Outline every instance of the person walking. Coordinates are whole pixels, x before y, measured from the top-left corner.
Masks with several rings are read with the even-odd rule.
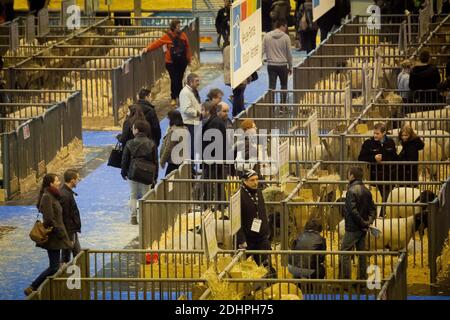
[[[191,160],[195,159],[194,149],[195,143],[195,133],[197,129],[198,131],[200,126],[201,112],[201,102],[199,94],[198,89],[200,85],[200,77],[194,73],[190,73],[187,78],[187,82],[185,86],[180,93],[180,112],[182,116],[184,123],[189,130],[191,142],[190,146]],[[197,131],[197,136],[199,133]]]
[[[419,161],[419,151],[424,149],[425,144],[417,135],[411,126],[406,125],[401,128],[399,135],[399,140],[402,146],[402,148],[399,154],[399,161]],[[418,181],[418,164],[405,164],[400,166],[399,167],[399,181]]]
[[[326,274],[325,263],[325,254],[307,255],[296,255],[294,254],[289,256],[288,271],[297,279],[305,278],[314,279],[324,279]],[[323,228],[319,221],[315,219],[312,219],[305,224],[304,232],[302,232],[294,242],[293,250],[322,251],[326,251],[326,240],[321,235]]]
[[[149,124],[151,129],[151,135],[150,137],[156,144],[158,148],[160,143],[161,137],[161,132],[160,123],[157,115],[155,110],[155,106],[151,104],[149,100],[150,90],[143,88],[138,92],[138,100],[136,104],[140,106],[145,118]]]
[[[76,188],[80,178],[79,174],[76,170],[70,169],[64,172],[64,183],[60,189],[61,196],[60,201],[63,211],[63,220],[70,240],[73,244],[73,248],[71,250],[67,249],[62,250],[62,262],[67,263],[71,260],[71,252],[74,258],[80,253],[81,249],[78,237],[78,233],[81,233],[81,222],[80,213],[74,196],[78,195],[72,190]]]
[[[376,215],[376,208],[370,192],[364,185],[362,181],[363,177],[363,170],[359,167],[351,167],[348,174],[349,184],[346,195],[344,211],[345,229],[345,234],[341,246],[341,251],[351,251],[354,247],[358,251],[366,251],[366,236],[370,226],[374,222]],[[345,254],[341,256],[340,267],[340,274],[343,279],[351,279],[351,274],[350,255]],[[358,261],[358,279],[362,280],[367,278],[367,267],[366,256],[360,255]]]
[[[49,261],[49,267],[40,274],[32,283],[29,287],[24,290],[25,295],[28,296],[38,289],[41,284],[45,281],[47,277],[51,276],[57,272],[61,261],[61,250],[68,249],[72,249],[73,245],[70,241],[64,224],[63,215],[63,209],[59,201],[61,197],[59,189],[60,185],[60,181],[57,175],[52,173],[49,173],[44,176],[38,198],[37,207],[39,211],[43,216],[43,224],[45,228],[53,228],[48,237],[48,241],[44,244],[37,246],[47,250]]]
[[[299,36],[301,44],[301,50],[306,51],[307,54],[316,48],[316,39],[318,28],[317,23],[313,22],[312,9],[312,0],[297,0],[296,3],[297,29]]]
[[[145,193],[149,190],[149,185],[154,185],[158,167],[157,150],[156,145],[154,141],[148,138],[147,133],[150,129],[146,120],[138,120],[133,125],[132,129],[135,137],[127,142],[123,150],[121,166],[121,174],[124,180],[128,180],[130,187],[130,200],[131,224],[136,225],[138,224],[137,217],[137,200],[143,197]]]
[[[226,129],[224,121],[217,115],[217,105],[210,101],[204,104],[206,115],[204,121],[202,131],[203,141],[202,145],[203,155],[203,179],[217,179],[219,180],[224,178],[224,164],[226,153]],[[205,185],[205,200],[211,200],[220,201],[224,198],[225,188],[223,183],[212,183],[214,184]],[[221,208],[216,207],[219,211]]]
[[[386,127],[384,123],[378,123],[374,125],[373,133],[373,137],[364,141],[360,153],[357,160],[372,163],[369,165],[370,171],[370,181],[395,181],[396,177],[395,166],[383,164],[386,161],[398,161],[398,157],[394,140],[390,138],[386,135]],[[386,201],[390,191],[393,186],[389,185],[380,185],[377,186],[382,196],[383,201]]]
[[[264,199],[261,190],[258,188],[259,184],[259,180],[258,173],[253,170],[246,170],[242,176],[242,184],[240,188],[241,196],[241,227],[237,234],[237,244],[239,249],[256,250],[271,250],[271,246],[269,240],[269,223],[267,218]],[[271,264],[269,255],[265,254],[258,255],[253,255],[255,262],[259,265],[270,266]]]
[[[285,21],[288,23],[290,19],[291,6],[290,5],[290,0],[276,0],[272,2],[270,14],[271,22],[272,29],[277,28],[276,25],[278,21]]]
[[[224,0],[224,7],[221,8],[218,12],[215,21],[215,25],[218,36],[217,39],[217,44],[219,48],[221,47],[220,42],[221,44],[221,38],[223,39],[224,43],[229,42],[230,32],[230,20],[231,4],[231,0]]]
[[[237,86],[232,90],[233,94],[232,103],[232,116],[235,117],[245,109],[245,104],[244,95],[247,84],[247,80],[245,80]],[[231,87],[230,60],[230,44],[225,42],[223,50],[223,56],[224,78],[224,83]]]
[[[181,154],[176,154],[179,159],[175,159],[175,155],[173,152],[174,148],[180,143],[183,143],[185,146],[180,149],[183,151],[187,150],[187,142],[189,138],[189,132],[186,126],[184,125],[182,117],[178,110],[172,110],[168,112],[169,126],[168,130],[163,140],[163,141],[160,153],[160,164],[161,168],[164,168],[167,162],[167,167],[166,171],[165,176],[169,175],[171,172],[179,168],[180,165],[187,155]],[[181,142],[176,137],[183,137]]]
[[[288,27],[286,20],[278,20],[275,25],[276,29],[266,34],[263,40],[263,53],[265,53],[268,73],[269,77],[269,90],[276,90],[277,79],[280,78],[281,90],[287,90],[288,77],[292,72],[292,67],[293,63],[291,51],[291,40],[287,33]],[[286,94],[281,94],[281,103],[286,103]]]
[[[187,35],[181,31],[181,21],[175,18],[170,24],[170,30],[159,39],[151,43],[145,48],[143,49],[143,53],[152,51],[162,47],[165,53],[166,68],[169,74],[171,81],[171,105],[175,106],[181,90],[183,86],[182,83],[186,68],[191,62],[191,51]]]
[[[122,133],[121,133],[117,135],[117,139],[124,147],[128,141],[134,138],[134,136],[132,130],[132,126],[136,121],[141,120],[145,120],[146,122],[145,116],[140,105],[134,104],[128,107],[129,110],[125,119],[122,126]],[[148,137],[151,134],[147,132]]]

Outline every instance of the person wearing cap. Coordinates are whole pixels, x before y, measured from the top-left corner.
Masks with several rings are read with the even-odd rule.
[[[265,209],[265,204],[262,192],[258,187],[259,179],[257,172],[253,170],[245,170],[242,176],[242,184],[240,189],[241,199],[241,227],[237,234],[237,244],[239,249],[256,250],[271,250],[271,246],[269,240],[269,224]],[[254,255],[253,258],[258,265],[270,266],[269,255],[265,254],[260,255]]]

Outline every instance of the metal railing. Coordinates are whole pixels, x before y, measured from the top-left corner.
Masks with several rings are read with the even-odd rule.
[[[202,250],[83,250],[73,261],[65,265],[54,275],[49,277],[27,300],[167,300],[184,299],[195,300],[214,299],[217,292],[214,286],[210,286],[206,272],[216,272],[218,281],[226,284],[229,291],[236,291],[236,298],[257,300],[286,299],[290,295],[296,295],[298,300],[377,300],[384,287],[390,290],[384,298],[393,299],[406,299],[406,270],[402,264],[407,254],[400,252],[378,252],[306,251],[220,251],[214,260],[209,261]],[[271,268],[265,271],[267,276],[243,278],[232,270],[236,265],[245,261],[248,256],[258,257],[262,255],[267,257]],[[325,268],[325,275],[310,278],[295,278],[290,270],[289,264],[296,266],[298,262],[309,262],[321,255],[324,261],[321,268]],[[350,255],[355,259],[351,266],[353,273],[363,266],[363,261],[377,269],[377,273],[373,280],[364,280],[371,274],[366,274],[366,269],[360,280],[344,279],[339,267],[343,257]]]
[[[433,202],[430,206],[430,210],[428,216],[429,225],[428,234],[428,262],[430,269],[430,283],[436,283],[438,274],[446,270],[441,270],[447,267],[448,262],[443,255],[444,250],[449,250],[450,209],[450,179],[448,179],[442,186],[439,194],[438,201]]]
[[[84,123],[99,126],[117,124],[126,113],[125,107],[134,101],[139,90],[143,87],[152,88],[166,70],[163,51],[162,49],[140,55],[141,50],[150,42],[155,40],[165,32],[162,27],[148,26],[110,26],[106,24],[111,20],[105,19],[68,38],[63,39],[49,48],[48,52],[42,50],[32,58],[22,60],[16,65],[7,69],[8,86],[14,88],[28,89],[32,88],[81,90],[83,98],[83,115]],[[188,36],[193,57],[199,61],[199,40],[198,19],[184,18],[184,31]],[[26,57],[18,56],[19,60]],[[151,18],[141,18],[145,21]]]
[[[0,110],[2,114],[0,121],[3,130],[1,134],[1,154],[3,169],[3,187],[6,191],[8,199],[31,184],[35,184],[39,178],[46,173],[46,169],[59,152],[70,152],[69,149],[78,147],[82,140],[81,117],[81,93],[74,91],[52,90],[54,91],[36,90],[1,90],[1,94],[7,96],[10,102],[0,104]]]

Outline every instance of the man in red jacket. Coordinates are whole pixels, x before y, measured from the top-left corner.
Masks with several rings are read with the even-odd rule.
[[[187,66],[191,61],[191,52],[188,39],[185,33],[181,31],[181,21],[176,19],[170,23],[170,30],[159,39],[149,44],[143,51],[146,52],[152,51],[162,47],[165,54],[166,68],[169,73],[171,81],[171,105],[175,106],[180,92],[183,86],[182,85],[183,76]]]

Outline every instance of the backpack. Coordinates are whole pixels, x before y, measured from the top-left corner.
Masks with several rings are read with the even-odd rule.
[[[142,157],[133,157],[131,160],[129,169],[128,174],[128,178],[133,181],[147,185],[153,184],[155,180],[158,168],[156,164],[149,160]]]
[[[128,174],[128,178],[133,181],[147,185],[153,184],[155,179],[157,169],[155,164],[148,160],[143,158],[132,158]]]
[[[172,46],[170,47],[170,51],[172,62],[175,64],[186,64],[187,60],[186,56],[187,50],[185,42],[181,39],[179,35],[178,35],[174,37],[171,33],[167,33],[170,38],[172,41]]]

